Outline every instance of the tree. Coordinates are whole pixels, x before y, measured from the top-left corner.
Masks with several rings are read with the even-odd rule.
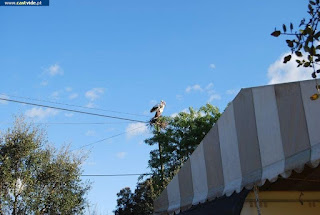
[[[152,178],[149,178],[142,182],[140,182],[138,183],[133,197],[134,203],[134,208],[133,206],[134,212],[134,214],[140,214],[142,215],[153,214],[153,201],[155,198],[156,197],[153,189],[152,182]]]
[[[155,198],[152,185],[152,179],[148,179],[146,180],[138,183],[134,193],[132,193],[130,188],[128,187],[124,188],[118,193],[117,194],[118,197],[117,202],[117,207],[115,211],[114,210],[115,215],[121,215],[138,214],[145,215],[149,214],[153,214],[153,199]]]
[[[0,214],[35,214],[39,215],[44,214],[83,214],[85,203],[85,195],[89,189],[89,184],[80,181],[81,171],[80,166],[84,159],[84,156],[77,156],[70,153],[67,146],[58,151],[48,145],[44,131],[25,122],[25,120],[17,118],[14,127],[1,135],[0,144]]]
[[[126,188],[121,189],[119,193],[117,193],[117,198],[118,196],[117,202],[117,206],[115,212],[114,210],[115,215],[128,215],[133,214],[133,208],[134,204],[133,199],[133,193],[132,193],[130,188],[128,187],[124,187]]]
[[[218,109],[210,104],[207,104],[198,110],[196,110],[190,107],[188,112],[181,112],[173,117],[161,117],[160,120],[156,126],[152,127],[152,132],[153,136],[144,142],[150,145],[156,145],[160,143],[162,151],[162,160],[160,160],[160,154],[159,149],[153,150],[150,153],[149,167],[152,173],[152,176],[144,181],[138,183],[134,193],[131,192],[130,188],[123,188],[117,195],[118,197],[116,210],[114,211],[116,215],[139,214],[153,214],[153,200],[158,196],[165,186],[172,178],[182,165],[189,157],[211,128],[221,115]],[[164,184],[161,178],[161,164],[164,164]],[[158,130],[158,125],[162,125],[163,129]],[[143,176],[139,178],[142,180]]]
[[[211,128],[221,115],[218,108],[211,105],[211,104],[207,104],[199,108],[199,110],[194,110],[191,106],[189,109],[189,113],[185,112],[181,112],[174,117],[162,117],[162,120],[166,122],[167,126],[159,132],[156,127],[152,130],[153,136],[144,142],[152,146],[159,143],[162,148],[162,161],[160,161],[160,154],[158,149],[152,150],[150,154],[149,166],[153,175],[154,189],[156,193],[160,193],[166,184],[170,181],[180,168],[182,164],[186,161]],[[164,173],[165,183],[161,183],[161,162],[164,166]]]
[[[287,27],[284,23],[282,27],[282,31],[275,29],[275,31],[271,33],[272,36],[277,37],[281,35],[287,35],[295,39],[287,39],[286,42],[288,46],[291,50],[291,54],[284,57],[283,63],[287,63],[292,59],[292,55],[299,57],[296,61],[298,67],[302,66],[306,68],[312,68],[313,70],[311,76],[315,79],[316,83],[316,87],[317,93],[309,97],[313,100],[319,99],[320,93],[320,86],[317,81],[317,76],[320,72],[320,69],[316,69],[316,65],[320,65],[320,45],[319,41],[320,35],[320,31],[318,30],[318,26],[320,19],[320,0],[309,0],[308,7],[308,13],[310,17],[307,21],[305,18],[301,20],[298,31],[293,31],[294,27],[292,23],[289,24],[290,32],[288,32]]]

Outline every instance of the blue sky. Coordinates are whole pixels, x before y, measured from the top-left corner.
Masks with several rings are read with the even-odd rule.
[[[50,0],[50,7],[0,7],[0,70],[2,77],[0,92],[13,99],[17,96],[136,114],[132,115],[92,110],[93,112],[147,121],[152,115],[147,112],[155,103],[163,99],[167,104],[164,114],[169,115],[182,111],[191,106],[197,108],[209,102],[223,110],[241,88],[310,78],[310,73],[297,69],[295,63],[281,64],[282,57],[288,50],[283,38],[276,38],[269,36],[275,27],[281,27],[283,23],[289,24],[292,20],[296,27],[301,18],[306,15],[307,1],[277,0],[259,1],[194,1],[186,0],[166,1],[149,1],[145,0],[127,1],[114,1]],[[90,149],[89,158],[83,166],[84,174],[148,173],[147,164],[151,148],[142,142],[149,136],[148,129],[142,125],[115,120],[5,102],[0,102],[0,129],[4,130],[11,125],[14,115],[24,114],[29,120],[39,123],[107,122],[111,124],[95,125],[89,124],[77,125],[46,124],[50,143],[58,147],[64,144],[71,144],[71,148],[76,148],[135,128],[139,129],[94,145]],[[116,193],[123,187],[135,187],[137,177],[88,178],[94,183],[88,197],[93,208],[102,214],[111,214],[116,205]]]

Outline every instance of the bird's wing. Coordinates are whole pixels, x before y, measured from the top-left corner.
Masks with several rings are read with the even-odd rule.
[[[154,112],[155,111],[159,108],[159,104],[155,105],[150,111],[150,112]]]

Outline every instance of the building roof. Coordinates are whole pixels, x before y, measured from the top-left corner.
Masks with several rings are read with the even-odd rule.
[[[276,181],[279,175],[285,178],[289,177],[293,170],[302,171],[305,164],[314,167],[318,166],[320,158],[320,100],[311,101],[309,97],[316,92],[315,80],[305,81],[258,87],[242,89],[236,97],[230,104],[187,161],[161,194],[154,202],[155,214],[171,214],[186,210],[194,205],[226,195],[230,196],[235,192],[240,193],[244,188],[251,189],[254,184],[263,185],[266,180]]]

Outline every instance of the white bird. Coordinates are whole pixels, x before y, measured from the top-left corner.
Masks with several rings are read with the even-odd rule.
[[[155,115],[151,120],[151,122],[153,122],[160,117],[164,109],[164,108],[166,105],[165,101],[161,100],[161,102],[153,107],[150,111],[150,112],[154,112],[156,111]]]

